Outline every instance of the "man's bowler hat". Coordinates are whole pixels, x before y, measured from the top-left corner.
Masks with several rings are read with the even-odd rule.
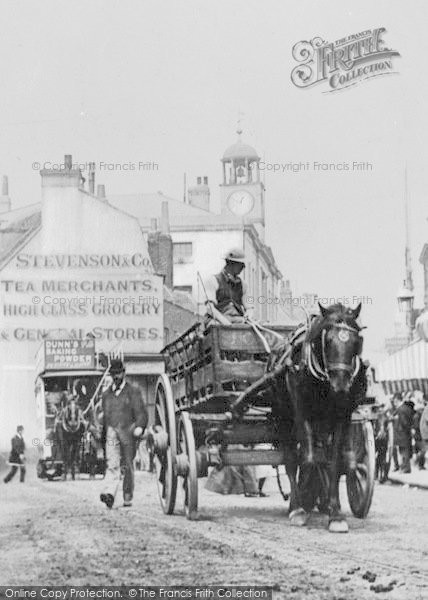
[[[112,359],[110,365],[109,373],[113,375],[114,374],[121,373],[126,370],[125,369],[123,362],[119,359]]]

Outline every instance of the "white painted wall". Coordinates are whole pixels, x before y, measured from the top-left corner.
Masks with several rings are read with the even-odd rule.
[[[9,450],[10,439],[19,423],[25,427],[25,438],[31,446],[31,438],[40,436],[36,418],[36,406],[34,390],[36,353],[41,344],[41,332],[48,329],[52,337],[83,337],[90,331],[96,331],[96,350],[109,350],[118,346],[125,352],[157,354],[163,346],[163,282],[161,277],[154,274],[148,251],[137,220],[88,195],[69,187],[49,188],[47,210],[42,211],[42,229],[0,273],[0,451]],[[27,257],[54,255],[115,255],[129,256],[137,254],[145,266],[64,268],[38,267],[21,268]],[[43,292],[43,281],[80,282],[116,282],[129,280],[147,283],[151,288],[143,292],[111,291],[93,292],[73,291]],[[108,307],[110,301],[124,307],[129,297],[141,305],[140,296],[148,298],[146,303],[152,307],[143,314],[129,314],[125,308],[120,315],[109,314]],[[71,302],[85,297],[90,299],[83,303],[83,311],[70,310]],[[79,221],[73,220],[73,212],[67,204],[74,202],[80,212]],[[65,310],[58,315],[59,298],[65,300]],[[10,314],[18,306],[21,314]],[[63,203],[64,211],[57,209]],[[18,281],[23,287],[15,287]],[[70,227],[78,228],[77,232]]]
[[[268,275],[267,288],[269,297],[279,297],[279,280],[272,275],[270,265],[266,263],[254,245],[251,237],[246,234],[244,242],[244,233],[242,229],[230,231],[171,232],[173,242],[193,242],[193,254],[192,259],[182,264],[174,262],[174,286],[192,286],[194,298],[204,313],[205,296],[201,286],[198,282],[197,274],[199,270],[204,281],[208,280],[211,276],[220,272],[224,265],[224,256],[231,247],[244,247],[247,263],[242,275],[247,287],[246,298],[250,297],[254,299],[253,305],[247,301],[247,307],[251,309],[252,316],[257,319],[262,316],[262,302],[266,301],[261,299],[261,268]],[[278,321],[278,307],[274,302],[266,303],[267,321],[274,322]]]

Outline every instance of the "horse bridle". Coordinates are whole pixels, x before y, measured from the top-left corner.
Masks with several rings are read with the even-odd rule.
[[[325,341],[328,329],[324,328],[321,333],[321,345],[322,365],[318,362],[311,343],[307,343],[306,362],[308,367],[312,375],[317,379],[327,381],[329,380],[329,372],[342,370],[351,374],[351,382],[353,381],[361,367],[361,361],[359,353],[356,355],[352,365],[340,362],[333,363],[329,363],[326,356]],[[361,343],[362,339],[360,335],[360,330],[345,323],[334,323],[329,329],[339,329],[339,338],[341,330],[342,331],[357,333],[361,349]]]
[[[79,429],[82,423],[82,419],[81,412],[77,405],[75,408],[77,415],[77,425],[76,429],[71,428],[67,422],[66,421],[66,415],[69,414],[70,405],[66,407],[65,408],[62,417],[62,426],[65,431],[71,433],[76,433]]]

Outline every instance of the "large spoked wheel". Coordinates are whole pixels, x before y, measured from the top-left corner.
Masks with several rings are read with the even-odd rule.
[[[156,387],[155,398],[155,412],[153,432],[154,443],[153,446],[153,456],[159,497],[162,508],[165,514],[172,514],[175,506],[177,486],[177,476],[175,471],[176,449],[177,445],[176,436],[176,432],[175,413],[171,387],[167,376],[164,374],[159,377]]]
[[[198,502],[198,473],[195,442],[192,423],[188,413],[183,411],[180,416],[178,431],[178,438],[177,471],[181,476],[183,481],[184,501],[185,514],[189,520],[193,520],[197,518]]]
[[[365,422],[356,422],[351,424],[350,433],[350,449],[354,451],[356,458],[356,468],[348,472],[346,476],[346,484],[349,503],[353,514],[358,518],[365,518],[369,511],[373,496],[375,476],[375,444],[372,424],[369,420]]]

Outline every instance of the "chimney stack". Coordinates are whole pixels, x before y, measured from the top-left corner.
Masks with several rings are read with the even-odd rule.
[[[88,176],[89,182],[88,180],[89,193],[94,196],[95,190],[95,163],[90,161],[89,165]]]
[[[0,213],[5,213],[10,211],[11,209],[11,201],[9,196],[8,183],[8,178],[5,174],[2,179],[2,193],[0,197]]]
[[[161,232],[164,234],[168,234],[168,236],[170,232],[169,215],[169,210],[168,201],[162,201],[161,208]]]
[[[157,230],[157,219],[151,219],[152,230],[148,235],[148,248],[150,256],[155,272],[163,276],[165,285],[172,290],[173,286],[173,244],[170,232],[168,208],[168,201],[162,201],[161,208],[161,217],[160,230]]]
[[[208,176],[202,177],[197,177],[197,184],[188,190],[188,200],[191,205],[198,208],[208,211],[210,210],[210,190],[208,184]]]
[[[73,168],[72,156],[67,154],[64,158],[65,169],[44,169],[40,171],[42,182],[42,253],[60,252],[66,254],[72,254],[78,251],[81,246],[81,229],[82,197],[80,189],[81,173],[80,168]]]
[[[102,201],[107,202],[106,198],[105,189],[105,185],[103,184],[98,184],[97,187],[97,198]]]

